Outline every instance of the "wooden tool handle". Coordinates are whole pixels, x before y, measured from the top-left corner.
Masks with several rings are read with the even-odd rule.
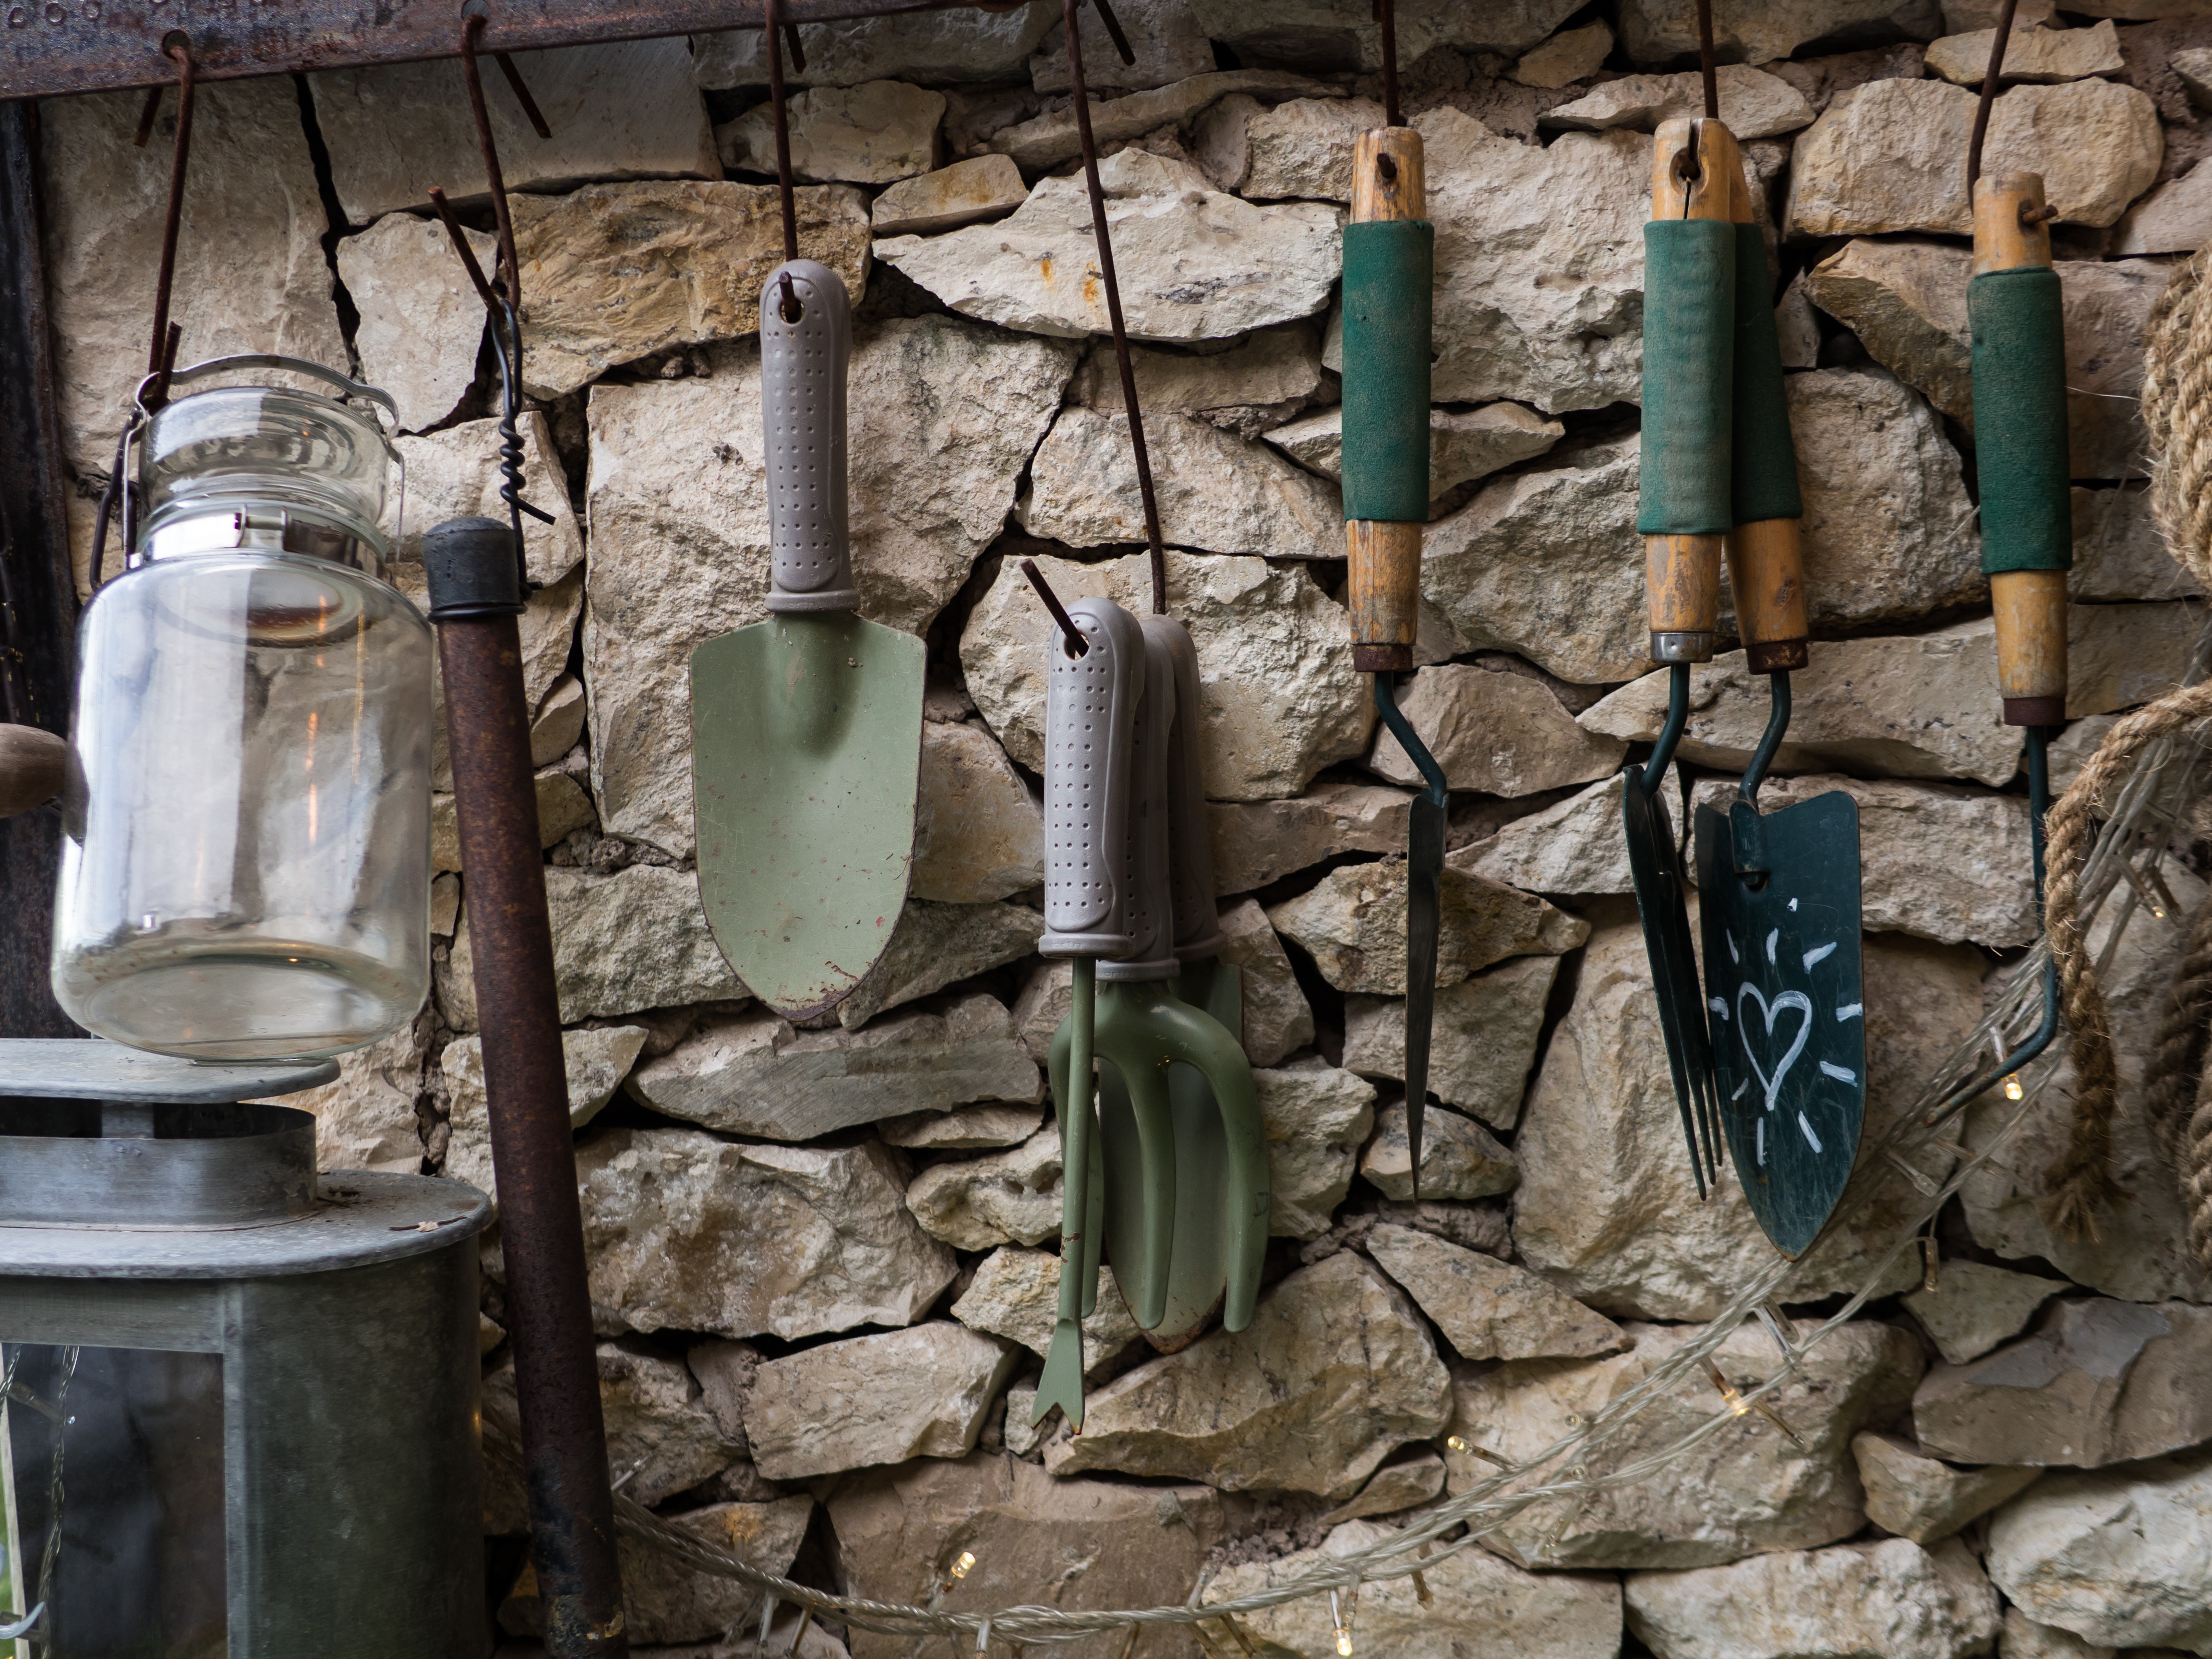
[[[1348,595],[1355,671],[1410,672],[1418,625],[1422,529],[1419,522],[1356,519],[1347,520]],[[1410,127],[1388,127],[1362,132],[1356,140],[1352,217],[1356,223],[1422,220],[1425,213],[1425,155],[1422,137]],[[1425,397],[1420,422],[1425,430],[1427,418]]]
[[[2068,574],[2063,570],[2012,570],[1990,574],[2003,723],[2025,726],[2051,726],[2064,723],[2068,680]],[[2044,184],[2040,174],[1985,174],[1974,184],[1974,275],[2052,264]]]

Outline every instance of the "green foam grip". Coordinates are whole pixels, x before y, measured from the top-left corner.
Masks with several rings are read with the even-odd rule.
[[[1427,221],[1358,222],[1345,226],[1343,276],[1342,497],[1346,520],[1425,523],[1428,518],[1433,250],[1434,229]]]
[[[1734,349],[1731,488],[1735,525],[1802,517],[1803,509],[1763,236],[1755,224],[1735,224],[1735,336]]]
[[[1735,225],[1717,220],[1668,220],[1646,224],[1642,434],[1638,530],[1644,534],[1715,534],[1727,532],[1735,523],[1731,491],[1733,376],[1736,258]]]
[[[1976,276],[1969,286],[1973,410],[1984,574],[2072,568],[2072,544],[2063,325],[2060,279],[2048,266],[2026,266]]]

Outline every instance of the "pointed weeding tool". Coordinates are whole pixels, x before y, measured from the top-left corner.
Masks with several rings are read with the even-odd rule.
[[[1128,844],[1134,729],[1145,688],[1146,645],[1135,617],[1108,599],[1085,599],[1059,614],[1066,619],[1048,639],[1044,786],[1046,830],[1045,932],[1038,945],[1042,955],[1072,958],[1073,990],[1064,1062],[1055,1054],[1054,1100],[1062,1140],[1063,1209],[1055,1326],[1035,1406],[1036,1422],[1058,1405],[1073,1431],[1080,1431],[1084,1409],[1083,1318],[1096,1308],[1101,1231],[1093,1161],[1097,963],[1127,957],[1136,945]]]
[[[1859,833],[1856,801],[1838,791],[1763,816],[1756,805],[1759,787],[1787,732],[1791,710],[1790,672],[1809,662],[1809,634],[1800,530],[1802,509],[1764,247],[1740,169],[1731,175],[1736,271],[1731,450],[1733,518],[1727,549],[1735,607],[1750,671],[1771,677],[1771,720],[1728,811],[1698,808],[1695,825],[1705,987],[1720,1114],[1739,1179],[1765,1231],[1787,1257],[1801,1256],[1825,1224],[1850,1176],[1862,1134],[1865,1088]]]
[[[1107,1255],[1133,1317],[1156,1346],[1172,1350],[1195,1338],[1218,1309],[1231,1332],[1246,1327],[1256,1303],[1271,1202],[1265,1132],[1249,1065],[1230,1024],[1182,995],[1186,975],[1194,993],[1237,1018],[1236,969],[1211,962],[1224,945],[1215,912],[1196,748],[1197,660],[1187,630],[1167,617],[1144,617],[1148,675],[1133,746],[1129,830],[1133,928],[1138,942],[1127,957],[1102,963],[1096,1050],[1100,1061],[1099,1126]],[[1065,1027],[1053,1045],[1054,1089],[1063,1093],[1061,1054],[1073,1036]]]
[[[1426,787],[1413,801],[1409,823],[1405,1085],[1414,1191],[1418,1199],[1434,996],[1448,799],[1445,775],[1396,705],[1396,676],[1413,671],[1419,606],[1422,532],[1428,517],[1433,228],[1425,218],[1425,155],[1420,135],[1395,123],[1361,134],[1356,142],[1352,222],[1345,227],[1342,463],[1354,669],[1372,675],[1376,712],[1420,771]]]
[[[1638,529],[1644,538],[1650,657],[1669,668],[1668,716],[1649,761],[1629,767],[1623,793],[1624,831],[1675,1093],[1701,1197],[1718,1174],[1713,1056],[1683,893],[1680,853],[1660,789],[1687,720],[1691,665],[1711,660],[1718,647],[1720,555],[1735,520],[1730,480],[1737,250],[1732,210],[1742,169],[1739,146],[1717,118],[1664,122],[1655,141],[1652,220],[1646,225],[1645,341]]]

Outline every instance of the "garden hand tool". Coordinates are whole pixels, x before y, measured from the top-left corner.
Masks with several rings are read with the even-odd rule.
[[[1041,955],[1073,958],[1073,993],[1065,1054],[1054,1055],[1054,1104],[1062,1141],[1063,1208],[1056,1322],[1037,1392],[1034,1421],[1060,1406],[1072,1430],[1080,1431],[1084,1409],[1081,1320],[1096,1308],[1101,1230],[1092,1152],[1097,963],[1127,956],[1138,943],[1132,909],[1128,832],[1134,726],[1144,690],[1147,654],[1136,618],[1109,600],[1085,598],[1060,615],[1067,619],[1048,641],[1044,788],[1046,832],[1045,932],[1037,945]],[[1153,1129],[1164,1147],[1164,1125]]]
[[[1719,1110],[1740,1180],[1761,1226],[1786,1257],[1801,1256],[1832,1212],[1853,1169],[1863,1120],[1864,1079],[1859,831],[1855,800],[1833,791],[1771,815],[1758,811],[1757,792],[1790,725],[1791,671],[1808,665],[1809,636],[1800,532],[1802,509],[1763,243],[1740,168],[1732,177],[1735,260],[1731,465],[1733,520],[1727,550],[1735,611],[1750,671],[1770,675],[1771,719],[1728,812],[1699,807],[1695,822],[1705,976]]]
[[[1125,1301],[1154,1346],[1170,1351],[1194,1339],[1218,1308],[1230,1330],[1243,1329],[1256,1302],[1270,1202],[1265,1131],[1249,1061],[1228,1022],[1183,1000],[1178,935],[1203,959],[1224,948],[1213,902],[1209,853],[1203,850],[1204,819],[1196,752],[1197,663],[1187,630],[1166,617],[1144,617],[1148,676],[1133,751],[1133,794],[1129,828],[1133,926],[1139,940],[1127,958],[1103,963],[1095,1049],[1100,1058],[1099,1126],[1106,1250]],[[1201,961],[1189,964],[1190,986],[1241,1023],[1235,969]],[[1067,1032],[1063,1028],[1052,1050],[1056,1091]]]
[[[1687,720],[1691,664],[1711,660],[1718,644],[1718,572],[1723,545],[1735,520],[1730,485],[1736,255],[1733,208],[1742,166],[1737,143],[1717,118],[1663,122],[1655,139],[1652,221],[1646,225],[1645,331],[1638,529],[1644,539],[1650,657],[1669,667],[1668,714],[1650,759],[1627,767],[1623,795],[1624,832],[1674,1090],[1701,1198],[1717,1172],[1713,1059],[1682,888],[1679,852],[1660,787]]]
[[[884,953],[903,904],[908,881],[920,753],[925,647],[919,638],[859,617],[848,556],[845,380],[850,347],[849,302],[839,276],[812,260],[791,260],[771,274],[762,292],[763,395],[773,559],[768,620],[700,643],[691,656],[695,806],[701,898],[719,947],[750,990],[788,1019],[817,1015],[849,995]]]
[[[1411,804],[1407,856],[1407,953],[1404,1079],[1416,1200],[1432,1024],[1448,800],[1445,775],[1397,706],[1396,676],[1412,671],[1418,620],[1422,531],[1427,520],[1434,227],[1425,220],[1425,160],[1420,135],[1396,122],[1395,67],[1390,65],[1389,126],[1360,134],[1356,143],[1352,221],[1344,232],[1344,374],[1342,410],[1342,483],[1346,526],[1353,667],[1371,675],[1377,714],[1419,769],[1426,786]]]

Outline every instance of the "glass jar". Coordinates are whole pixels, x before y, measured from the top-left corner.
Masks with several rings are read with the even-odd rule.
[[[135,506],[142,514],[129,570],[100,589],[83,615],[52,980],[60,1006],[88,1031],[143,1049],[210,1060],[326,1056],[371,1043],[412,1018],[428,993],[432,647],[428,623],[379,573],[398,517],[400,460],[375,410],[392,410],[386,395],[296,359],[223,358],[175,374],[169,400],[138,428]],[[270,385],[191,386],[260,368],[326,383],[348,399]]]

